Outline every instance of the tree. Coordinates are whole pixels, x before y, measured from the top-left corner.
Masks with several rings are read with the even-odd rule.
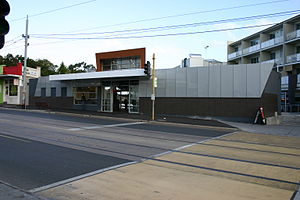
[[[69,73],[79,73],[88,72],[92,72],[96,71],[96,70],[95,66],[91,65],[88,65],[84,62],[79,62],[81,63],[77,63],[73,65],[69,65],[68,69],[69,71]]]
[[[60,74],[65,74],[69,73],[69,70],[68,69],[63,62],[62,62],[58,69],[57,68],[57,73]]]
[[[46,59],[39,59],[35,61],[35,65],[38,67],[41,67],[41,76],[47,76],[51,75],[56,74],[56,70],[58,66],[55,65],[48,60]]]
[[[35,60],[28,58],[27,61],[27,66],[30,67],[34,68],[41,67],[41,76],[47,76],[55,74],[77,73],[89,72],[93,72],[96,71],[96,67],[92,65],[88,65],[84,62],[82,62],[74,64],[69,65],[68,67],[62,62],[60,66],[55,65],[48,60],[46,59],[39,59]],[[16,66],[18,62],[19,63],[24,63],[24,57],[20,55],[13,56],[12,54],[8,54],[5,56],[0,56],[0,65],[12,66]]]

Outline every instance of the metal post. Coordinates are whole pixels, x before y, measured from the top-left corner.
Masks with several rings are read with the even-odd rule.
[[[27,85],[26,77],[27,63],[27,56],[28,40],[29,39],[28,32],[28,16],[27,14],[26,23],[25,35],[22,36],[25,38],[25,47],[24,58],[23,75],[23,93],[22,97],[23,99],[24,109],[26,109],[26,101]]]
[[[284,105],[285,109],[284,109],[286,113],[287,111],[287,94],[288,93],[284,92],[284,96],[285,94],[284,99]]]
[[[155,120],[155,81],[156,77],[155,70],[155,55],[153,52],[153,59],[152,57],[153,62],[152,75],[152,93],[151,97],[152,103],[152,120]]]

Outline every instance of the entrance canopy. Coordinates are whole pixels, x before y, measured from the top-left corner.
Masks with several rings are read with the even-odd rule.
[[[147,75],[144,73],[144,69],[129,69],[127,70],[120,70],[106,71],[96,72],[80,73],[66,74],[54,75],[50,75],[49,78],[50,81],[54,81],[73,80],[92,79],[112,78],[134,77],[144,77]]]

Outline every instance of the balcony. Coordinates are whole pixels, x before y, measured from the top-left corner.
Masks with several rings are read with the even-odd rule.
[[[287,63],[289,63],[300,62],[300,53],[296,54],[288,56],[287,57]]]
[[[277,58],[277,59],[268,60],[264,61],[261,62],[264,63],[271,63],[279,65],[282,65],[283,64],[283,60],[281,58]]]
[[[291,32],[286,35],[286,37],[287,41],[292,40],[296,38],[299,38],[300,36],[300,30],[296,30],[296,31]]]
[[[265,48],[273,46],[279,44],[283,42],[283,36],[280,37],[279,37],[266,41],[261,43],[261,48]]]
[[[243,51],[243,54],[245,54],[249,53],[254,52],[260,49],[260,44],[256,44],[258,45],[251,46],[247,48],[243,49],[242,53]]]
[[[228,59],[233,59],[234,58],[242,55],[242,51],[239,51],[232,53],[228,55]]]

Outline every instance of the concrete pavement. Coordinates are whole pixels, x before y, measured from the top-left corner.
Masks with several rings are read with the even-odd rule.
[[[238,123],[229,123],[229,127],[234,126],[242,130],[231,134],[175,150],[155,158],[145,160],[139,163],[111,170],[35,193],[40,197],[55,200],[71,200],[125,199],[215,199],[240,199],[244,200],[257,199],[268,199],[272,200],[291,199],[299,185],[300,158],[300,131],[297,123],[277,126],[266,126]],[[27,192],[28,199],[24,196],[24,200],[32,200]],[[298,193],[295,198],[300,198]]]
[[[40,197],[35,196],[37,195],[33,195],[33,194],[20,189],[12,186],[8,184],[1,182],[0,183],[0,199],[3,200],[45,200],[47,199]]]
[[[103,199],[193,199],[210,199],[251,200],[249,199],[275,200],[290,199],[297,189],[300,178],[300,163],[299,159],[300,155],[300,139],[262,134],[254,134],[240,131],[238,132],[190,146],[175,152],[170,153],[153,159],[149,159],[143,162],[109,171],[77,181],[44,191],[39,192],[37,194],[47,198],[59,200],[84,199],[94,200]]]

